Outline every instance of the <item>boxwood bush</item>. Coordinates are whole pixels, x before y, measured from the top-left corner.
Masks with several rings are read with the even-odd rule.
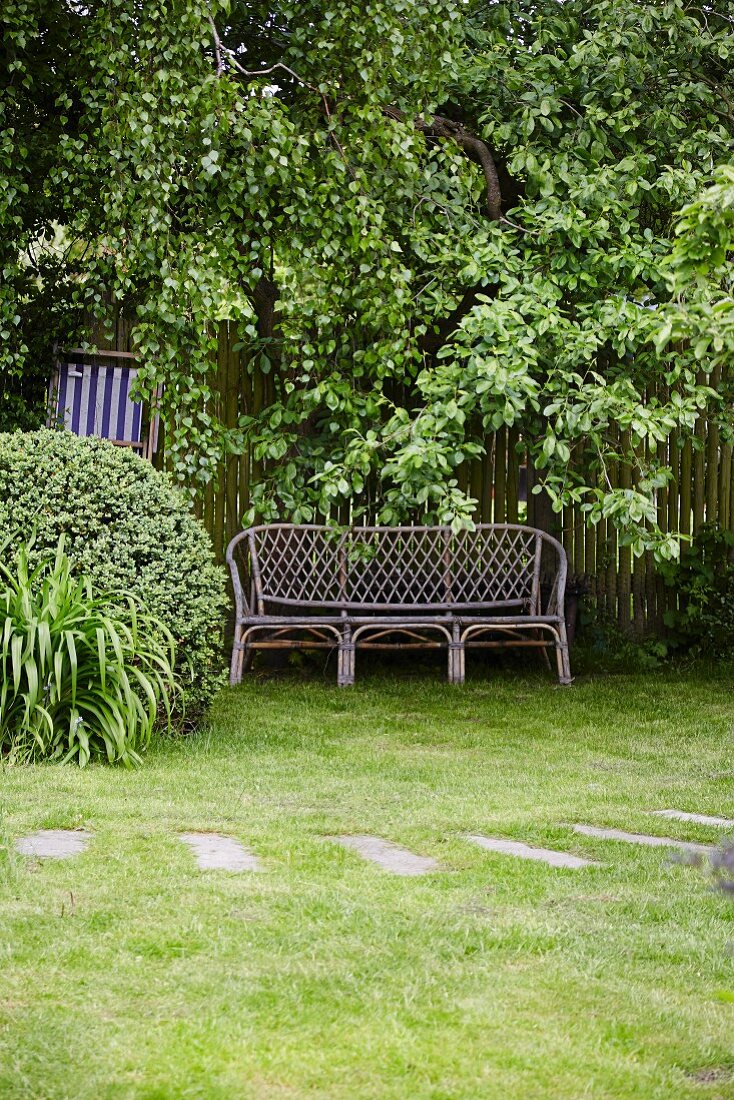
[[[224,571],[216,564],[208,535],[191,513],[188,502],[167,477],[129,450],[95,438],[79,438],[67,432],[43,429],[35,432],[0,434],[0,530],[12,553],[33,536],[31,567],[55,552],[61,535],[76,572],[87,576],[98,591],[127,591],[139,599],[152,616],[160,620],[175,638],[182,675],[188,662],[193,676],[183,676],[182,710],[175,717],[191,726],[202,716],[224,676],[223,633],[227,604]]]

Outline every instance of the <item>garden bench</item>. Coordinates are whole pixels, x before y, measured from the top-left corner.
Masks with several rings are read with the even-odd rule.
[[[356,649],[447,647],[449,682],[464,682],[465,647],[527,646],[555,648],[559,682],[567,685],[571,679],[564,610],[567,558],[559,542],[541,530],[515,524],[484,524],[456,533],[447,527],[355,527],[344,529],[315,525],[278,523],[247,528],[230,541],[226,554],[234,588],[236,615],[230,682],[238,684],[256,649],[303,648],[338,648],[338,682],[341,687],[354,683]],[[550,582],[541,586],[541,569]]]

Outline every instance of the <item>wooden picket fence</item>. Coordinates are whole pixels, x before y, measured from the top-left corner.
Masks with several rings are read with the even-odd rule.
[[[526,522],[549,531],[561,540],[568,555],[571,586],[582,590],[600,615],[637,636],[665,633],[665,611],[676,606],[677,594],[665,585],[650,553],[634,560],[628,547],[620,546],[614,524],[605,520],[588,527],[578,507],[564,508],[560,515],[552,512],[544,495],[532,494],[535,475],[517,428],[502,429],[487,439],[485,455],[459,469],[459,483],[477,500],[476,519],[482,522]],[[718,428],[701,417],[695,429],[696,447],[688,440],[680,445],[675,432],[657,452],[660,461],[671,464],[675,475],[669,486],[658,493],[658,522],[663,530],[694,537],[704,523],[716,523],[727,529],[734,528],[734,458],[731,444],[720,442]],[[249,370],[245,352],[233,350],[239,339],[234,327],[225,322],[219,325],[216,370],[213,381],[216,414],[227,426],[235,426],[241,414],[256,415],[272,401],[273,377]],[[252,454],[230,455],[219,471],[218,484],[209,486],[193,506],[212,538],[217,556],[222,560],[228,542],[239,529],[250,504],[250,487],[262,472]],[[630,469],[612,465],[607,474],[613,485],[631,488]],[[130,327],[118,323],[115,349],[129,351]],[[165,464],[165,457],[158,453],[157,461]]]

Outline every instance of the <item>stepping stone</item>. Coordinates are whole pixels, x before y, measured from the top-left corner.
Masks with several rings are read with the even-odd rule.
[[[581,858],[568,853],[541,848],[533,847],[521,842],[498,838],[492,838],[476,834],[467,834],[465,839],[487,850],[530,860],[539,861],[554,867],[567,868],[578,868],[586,866],[600,866],[597,862]]]
[[[366,835],[347,835],[326,838],[354,851],[365,859],[375,863],[384,869],[398,875],[407,876],[419,876],[439,869],[439,864],[433,858],[417,855],[408,850],[380,838]]]
[[[199,868],[203,870],[209,869],[224,870],[235,872],[248,871],[258,871],[262,869],[258,859],[239,842],[233,838],[214,833],[182,833],[179,838],[193,851]]]
[[[575,833],[600,839],[616,840],[654,847],[676,848],[694,852],[709,853],[713,850],[712,846],[683,841],[671,838],[632,833],[613,828],[600,828],[586,825],[574,824],[573,829]]]
[[[667,810],[649,811],[653,815],[710,826],[730,827],[734,827],[734,820],[720,817],[702,814],[679,811],[678,810],[666,809]]]
[[[19,838],[15,841],[15,849],[19,854],[44,859],[64,859],[71,858],[81,853],[86,849],[92,834],[84,830],[49,829],[38,831],[25,837]]]

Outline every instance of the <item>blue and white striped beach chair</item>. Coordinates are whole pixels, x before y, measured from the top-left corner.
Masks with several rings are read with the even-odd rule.
[[[131,400],[130,391],[139,370],[135,365],[101,365],[97,363],[61,362],[57,366],[50,393],[50,423],[63,426],[78,436],[95,436],[107,439],[118,445],[130,447],[145,457],[151,458],[156,445],[156,424],[144,435],[144,419],[142,402]]]

